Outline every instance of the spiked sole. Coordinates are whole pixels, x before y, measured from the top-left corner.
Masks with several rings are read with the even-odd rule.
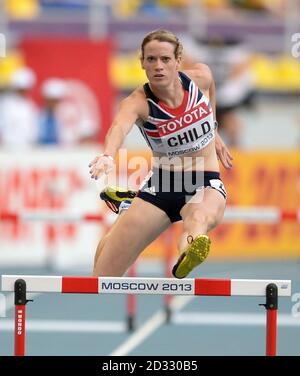
[[[177,262],[174,266],[172,272],[175,277],[180,279],[186,277],[194,268],[200,264],[207,258],[209,251],[211,242],[208,236],[204,235],[198,235],[193,241],[187,248],[185,252],[180,256]]]

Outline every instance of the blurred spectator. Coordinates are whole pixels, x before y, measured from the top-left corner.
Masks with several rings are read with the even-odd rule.
[[[116,0],[111,4],[113,12],[116,17],[125,18],[131,17],[136,15],[138,10],[141,5],[142,1],[140,0]]]
[[[191,4],[191,0],[156,0],[158,6],[164,7],[177,8],[184,8]]]
[[[39,0],[6,0],[4,1],[5,9],[10,17],[20,19],[31,19],[35,17],[39,14]]]
[[[166,15],[166,10],[158,4],[156,0],[145,0],[141,2],[140,8],[139,10],[141,14],[144,14],[153,17],[161,17],[165,15]]]
[[[189,2],[190,0],[135,0],[115,0],[112,5],[113,12],[115,16],[125,18],[134,17],[138,15],[144,15],[152,17],[160,17],[168,15],[169,9],[174,8],[178,9],[178,7],[184,8]]]
[[[184,40],[185,50],[186,53],[183,64],[191,64],[196,61],[206,63],[211,69],[215,78],[216,90],[217,118],[220,132],[229,146],[239,146],[242,127],[241,122],[235,111],[244,106],[252,105],[255,84],[250,65],[251,61],[251,54],[247,47],[241,42],[232,40],[225,41],[220,37],[212,37],[207,40],[199,40],[196,38],[188,38],[188,40]]]
[[[35,74],[30,68],[23,68],[16,71],[13,75],[9,87],[9,92],[5,92],[2,96],[0,111],[0,117],[1,121],[0,126],[0,141],[3,146],[12,147],[22,147],[31,145],[35,143],[37,139],[38,123],[38,111],[36,105],[29,96],[29,93],[35,83]]]
[[[276,14],[282,14],[287,4],[287,0],[271,0],[273,1],[267,0],[230,0],[231,5],[240,8],[257,11],[265,11],[270,12]]]
[[[47,8],[53,8],[57,7],[64,8],[70,8],[74,9],[79,8],[83,8],[87,7],[89,2],[85,0],[39,0],[41,6]]]
[[[44,144],[75,145],[81,143],[95,142],[98,130],[98,126],[97,122],[98,118],[93,112],[93,105],[90,105],[88,93],[86,93],[79,83],[56,78],[49,78],[43,83],[42,88],[43,105],[41,111],[39,126],[39,143]]]
[[[203,3],[208,10],[232,13],[240,9],[258,11],[262,11],[278,15],[282,15],[287,5],[287,0],[271,0],[273,1],[267,0],[203,0]]]
[[[63,80],[57,79],[50,79],[45,81],[42,87],[43,106],[40,117],[39,126],[39,144],[58,144],[60,141],[60,137],[59,133],[62,126],[60,123],[57,110],[60,102],[63,100],[66,95],[66,86]]]

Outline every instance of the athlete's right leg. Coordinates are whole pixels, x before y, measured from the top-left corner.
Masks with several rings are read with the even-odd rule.
[[[100,242],[97,248],[95,259],[94,272],[94,276],[122,276],[143,250],[163,232],[171,223],[165,212],[153,205],[139,198],[135,198],[132,203],[129,209],[119,217],[107,235]]]
[[[101,192],[99,196],[101,200],[103,200],[109,209],[119,215],[114,224],[114,226],[122,214],[127,210],[128,210],[131,205],[133,199],[137,193],[136,191],[130,190],[124,188],[112,186],[106,186]],[[100,254],[104,246],[104,244],[109,237],[110,231],[104,236],[103,236],[101,240],[98,245],[96,253],[94,259],[94,265],[95,265]]]

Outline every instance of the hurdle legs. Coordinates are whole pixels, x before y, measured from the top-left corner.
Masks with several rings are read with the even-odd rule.
[[[266,356],[276,356],[277,332],[277,320],[278,298],[278,288],[276,284],[272,283],[267,285],[266,290],[266,304],[259,304],[266,308]]]
[[[26,282],[22,279],[17,279],[14,286],[15,300],[15,333],[14,352],[15,356],[25,356],[25,332],[26,310]]]
[[[127,298],[127,330],[130,332],[134,331],[134,330],[136,326],[136,321],[137,303],[137,299],[136,295],[132,294],[129,294]],[[135,277],[136,275],[136,264],[134,263],[130,268],[128,272],[129,277]]]

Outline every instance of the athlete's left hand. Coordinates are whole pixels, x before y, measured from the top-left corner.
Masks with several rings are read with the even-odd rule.
[[[232,168],[233,164],[232,163],[233,158],[230,153],[227,147],[223,141],[218,133],[219,132],[216,132],[215,141],[215,145],[216,151],[218,158],[221,162],[223,166],[227,169],[228,169]]]

